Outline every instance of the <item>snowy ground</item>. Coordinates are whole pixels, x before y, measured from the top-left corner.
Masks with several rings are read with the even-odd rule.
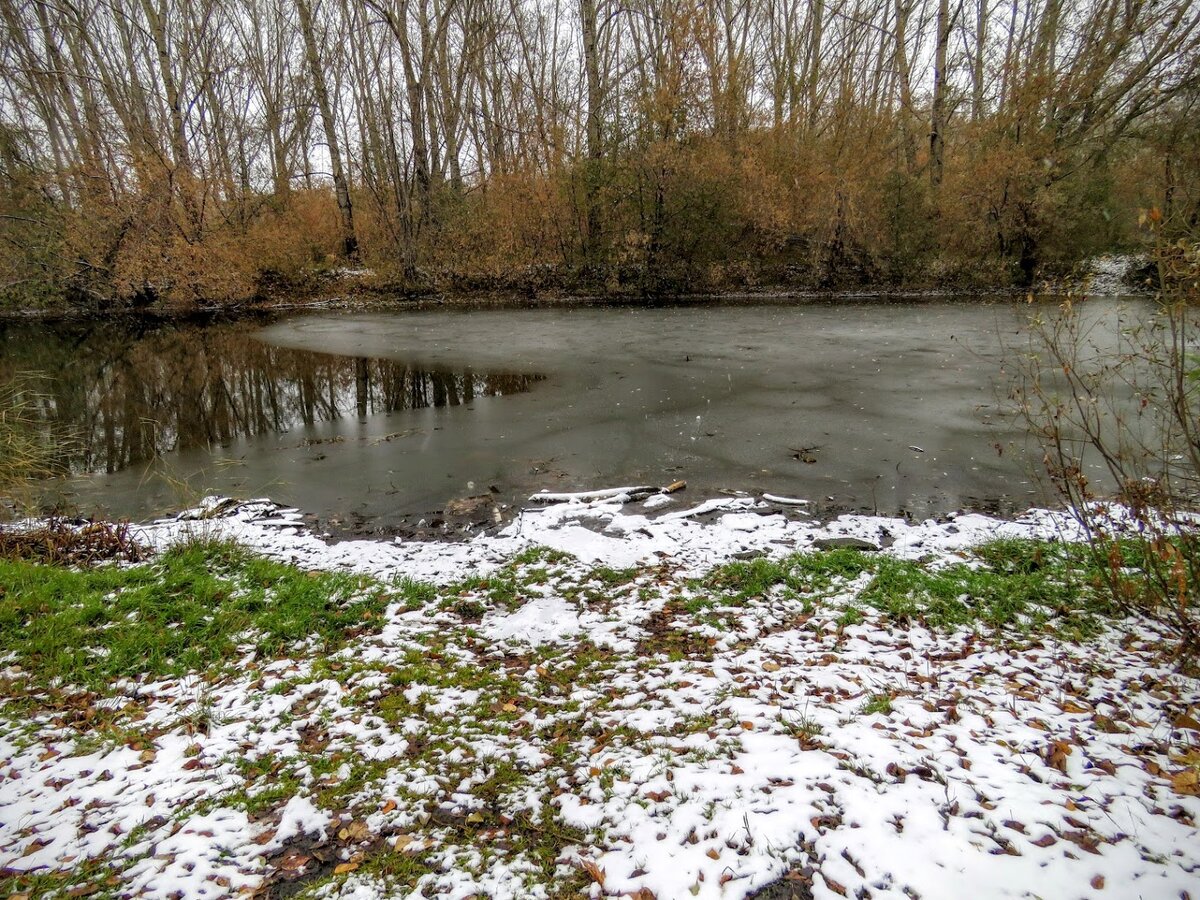
[[[442,588],[402,594],[379,622],[334,655],[241,660],[236,676],[114,685],[110,695],[54,705],[5,702],[0,710],[0,865],[16,887],[21,873],[45,875],[38,889],[76,896],[215,897],[263,891],[290,880],[319,897],[744,897],[784,877],[817,897],[1174,897],[1200,893],[1199,796],[1200,683],[1170,671],[1161,636],[1145,623],[1122,621],[1086,641],[896,623],[862,602],[871,575],[813,577],[806,588],[742,596],[709,574],[715,566],[760,554],[779,559],[830,538],[854,537],[883,546],[882,555],[938,566],[968,558],[967,548],[996,537],[1072,538],[1070,519],[1041,511],[1008,523],[968,514],[935,524],[850,516],[820,526],[745,497],[652,516],[611,499],[528,511],[500,533],[463,544],[326,543],[303,529],[298,514],[261,502],[240,505],[215,518],[186,517],[145,527],[144,539],[160,548],[190,534],[230,536],[265,554],[307,569],[346,568],[381,580],[418,579]],[[87,727],[100,710],[123,716],[126,740],[98,741]],[[19,682],[23,674],[9,666],[2,683]]]

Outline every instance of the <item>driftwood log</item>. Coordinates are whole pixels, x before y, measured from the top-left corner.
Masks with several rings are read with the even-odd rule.
[[[623,503],[632,502],[645,499],[653,495],[675,493],[686,488],[686,481],[680,480],[663,487],[657,487],[644,485],[576,492],[542,492],[531,496],[529,501],[545,504],[610,500]]]

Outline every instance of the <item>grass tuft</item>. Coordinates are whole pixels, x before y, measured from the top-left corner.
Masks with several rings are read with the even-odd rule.
[[[184,544],[165,553],[156,563],[126,568],[104,567],[80,571],[17,560],[0,560],[0,654],[8,654],[39,682],[74,685],[102,691],[120,677],[173,676],[222,668],[250,649],[271,657],[308,640],[324,652],[338,649],[350,637],[370,627],[393,598],[383,586],[362,577],[341,573],[311,573],[257,557],[235,544],[215,540]]]

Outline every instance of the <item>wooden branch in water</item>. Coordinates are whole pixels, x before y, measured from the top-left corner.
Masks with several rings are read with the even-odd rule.
[[[547,504],[577,502],[588,502],[600,500],[611,500],[624,503],[645,499],[653,495],[674,493],[686,488],[686,482],[681,480],[662,488],[645,485],[577,492],[541,492],[533,495],[528,499],[533,502]]]

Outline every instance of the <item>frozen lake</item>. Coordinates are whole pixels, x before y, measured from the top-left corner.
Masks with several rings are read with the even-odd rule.
[[[971,299],[911,302],[874,300],[512,309],[457,309],[299,314],[276,319],[211,323],[7,324],[2,330],[4,369],[46,375],[47,413],[74,431],[70,461],[77,474],[57,486],[79,509],[141,518],[170,509],[205,491],[272,497],[354,530],[427,528],[450,512],[465,520],[493,504],[519,505],[531,493],[687,481],[689,501],[727,491],[768,492],[811,500],[814,511],[864,511],[925,517],[960,509],[1008,512],[1051,501],[1035,481],[1039,453],[1029,453],[1024,428],[1004,414],[1012,362],[1025,347],[1029,304]],[[1089,300],[1099,312],[1116,311],[1120,300]]]

